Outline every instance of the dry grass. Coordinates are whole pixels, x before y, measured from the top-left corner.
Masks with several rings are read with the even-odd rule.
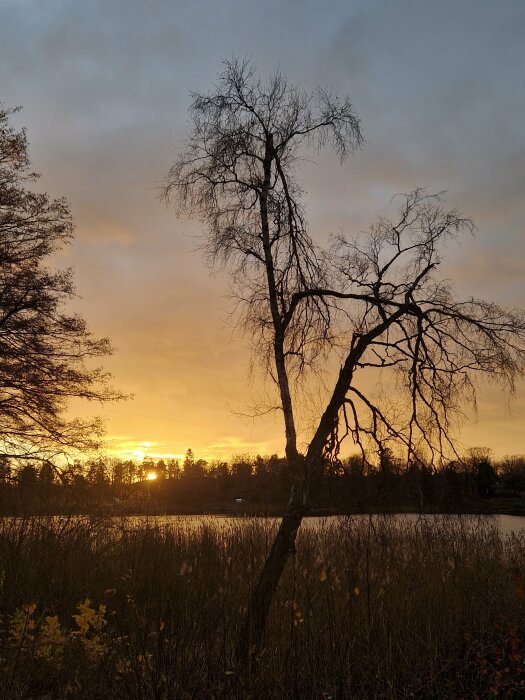
[[[448,517],[415,522],[366,517],[327,523],[321,528],[302,530],[294,559],[289,564],[272,611],[265,648],[250,678],[242,680],[235,671],[233,648],[244,607],[276,527],[270,521],[240,520],[219,527],[207,520],[198,527],[168,526],[153,522],[78,519],[5,519],[0,522],[0,697],[5,698],[249,698],[366,698],[523,697],[522,634],[525,603],[521,575],[525,568],[525,538],[503,538],[487,519]]]

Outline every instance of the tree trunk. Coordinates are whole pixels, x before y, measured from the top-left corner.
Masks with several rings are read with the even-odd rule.
[[[256,653],[260,650],[267,619],[275,593],[288,558],[295,550],[296,535],[306,508],[306,492],[305,475],[301,458],[297,451],[295,422],[284,351],[285,332],[282,321],[282,311],[279,306],[272,248],[268,210],[268,196],[272,174],[272,165],[276,156],[273,144],[273,134],[268,133],[264,161],[264,183],[259,197],[261,222],[261,230],[270,306],[274,331],[274,356],[279,390],[285,423],[286,443],[286,455],[289,467],[294,475],[294,484],[288,504],[269,554],[265,562],[250,600],[242,625],[238,641],[237,656],[241,668],[249,669]]]
[[[297,531],[308,509],[309,495],[315,488],[321,475],[322,467],[322,451],[337,419],[340,410],[351,382],[356,365],[371,341],[385,330],[404,312],[401,308],[384,321],[365,335],[360,337],[352,347],[341,369],[333,392],[310,444],[299,474],[299,460],[293,460],[293,468],[295,479],[291,496],[277,534],[264,565],[249,603],[240,633],[237,654],[241,667],[249,668],[254,657],[260,649],[267,619],[277,587],[288,558],[295,550]]]
[[[250,669],[257,653],[261,647],[267,619],[270,611],[271,605],[284,569],[290,555],[295,552],[295,543],[298,529],[307,510],[304,500],[304,487],[297,485],[294,489],[268,556],[267,557],[248,605],[241,629],[238,641],[237,656],[241,668]]]

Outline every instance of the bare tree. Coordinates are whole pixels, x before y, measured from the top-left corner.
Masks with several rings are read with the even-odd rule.
[[[193,94],[190,138],[169,173],[163,195],[175,198],[180,211],[199,215],[208,229],[203,244],[212,263],[223,263],[231,270],[243,311],[242,319],[278,390],[284,419],[287,462],[293,476],[293,489],[277,534],[257,582],[240,635],[239,652],[244,661],[260,649],[268,612],[286,561],[294,549],[297,530],[307,510],[327,459],[336,459],[342,439],[349,435],[362,451],[374,444],[380,454],[392,443],[402,447],[409,462],[424,453],[435,462],[454,449],[453,436],[454,418],[468,401],[474,401],[476,375],[504,382],[512,391],[516,378],[523,373],[525,354],[525,318],[521,312],[507,312],[493,304],[474,299],[457,301],[449,284],[435,277],[443,242],[473,228],[471,221],[443,205],[441,197],[418,189],[402,197],[398,220],[381,220],[365,234],[351,239],[340,237],[323,253],[309,236],[297,174],[302,148],[331,146],[342,160],[362,142],[359,121],[348,98],[340,99],[321,90],[306,95],[276,73],[264,84],[249,62],[229,61],[210,95]],[[305,449],[300,451],[297,440],[297,401],[292,388],[328,364],[333,353],[341,365]],[[361,377],[371,371],[388,376],[403,400],[379,399],[363,388]]]
[[[25,130],[16,131],[8,122],[13,110],[0,109],[0,453],[4,456],[45,459],[71,448],[87,449],[96,446],[101,433],[100,420],[67,420],[64,415],[68,399],[79,397],[92,400],[106,401],[120,396],[108,386],[108,376],[99,369],[90,369],[85,361],[108,354],[111,348],[107,339],[96,340],[92,338],[83,319],[68,312],[65,308],[74,294],[71,270],[52,271],[46,261],[72,237],[73,225],[69,208],[64,199],[50,199],[48,195],[34,192],[32,186],[38,176],[31,171]]]

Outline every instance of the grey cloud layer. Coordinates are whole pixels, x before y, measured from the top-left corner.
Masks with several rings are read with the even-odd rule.
[[[108,411],[111,432],[128,434],[142,400],[154,414],[171,413],[175,422],[150,422],[145,432],[164,444],[185,432],[191,438],[197,410],[214,424],[210,442],[230,445],[234,424],[224,405],[249,402],[244,380],[247,361],[238,339],[230,351],[206,359],[202,348],[227,346],[231,333],[222,320],[226,284],[220,277],[209,283],[193,237],[199,225],[178,221],[156,200],[156,190],[183,136],[190,89],[207,90],[225,56],[249,54],[265,73],[279,65],[286,75],[308,87],[319,83],[350,94],[362,119],[367,145],[342,167],[329,157],[320,156],[318,167],[304,166],[312,233],[325,239],[331,231],[365,229],[394,193],[422,184],[434,190],[449,189],[449,201],[474,218],[478,227],[477,239],[451,252],[448,269],[466,292],[523,305],[525,222],[525,48],[525,4],[520,0],[443,0],[438,3],[404,0],[267,1],[141,0],[0,0],[0,99],[8,105],[25,105],[16,123],[27,124],[35,166],[43,172],[42,187],[70,199],[78,227],[77,241],[65,259],[76,268],[82,310],[95,332],[111,333],[120,355],[111,362],[121,382],[137,391],[136,403]],[[158,393],[146,397],[148,386],[136,377],[145,348],[144,335],[150,334],[148,382]],[[262,429],[276,450],[281,442],[275,420]],[[238,424],[238,444],[253,440],[251,428]],[[172,445],[171,452],[185,451],[186,442]]]

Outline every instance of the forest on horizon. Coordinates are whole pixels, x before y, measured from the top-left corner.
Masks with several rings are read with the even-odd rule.
[[[263,456],[237,455],[228,461],[198,459],[190,448],[183,460],[146,458],[142,461],[126,460],[102,455],[92,459],[73,462],[69,467],[59,470],[48,461],[37,464],[28,462],[16,464],[4,457],[0,459],[0,514],[108,513],[120,514],[145,513],[188,513],[275,514],[282,512],[291,487],[291,478],[286,459],[277,455]],[[472,448],[464,460],[450,461],[438,469],[422,462],[406,465],[387,449],[377,464],[371,464],[357,454],[326,465],[311,508],[313,514],[413,511],[418,512],[511,512],[522,515],[525,489],[525,455],[515,455],[496,460],[484,448]]]

